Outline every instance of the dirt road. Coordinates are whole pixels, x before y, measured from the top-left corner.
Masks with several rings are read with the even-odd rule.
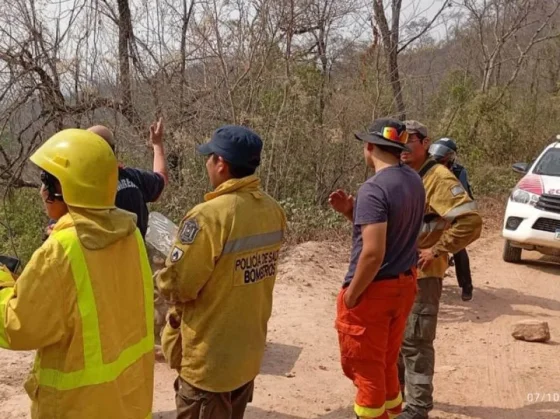
[[[480,240],[470,251],[475,285],[475,299],[469,303],[462,303],[454,276],[446,278],[437,341],[436,408],[431,418],[452,419],[480,418],[489,419],[560,419],[560,265],[540,259],[538,255],[525,255],[532,260],[522,265],[508,265],[501,261],[502,239],[493,235]],[[246,415],[247,419],[347,419],[353,418],[350,407],[354,391],[351,384],[343,377],[338,362],[338,349],[333,323],[335,296],[346,268],[348,250],[340,245],[325,243],[306,243],[288,251],[284,257],[276,290],[273,316],[270,323],[269,344],[261,375],[258,379],[255,398]],[[0,419],[27,418],[28,402],[20,387],[32,360],[32,354],[0,351]],[[511,337],[512,325],[515,321],[528,318],[544,319],[549,322],[553,341],[547,344],[517,342]],[[173,374],[162,364],[157,364],[154,418],[172,419],[174,405],[172,388]]]

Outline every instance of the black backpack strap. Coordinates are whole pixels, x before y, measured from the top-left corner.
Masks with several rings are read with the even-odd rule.
[[[452,171],[455,176],[458,180],[459,179],[461,174],[464,169],[464,167],[458,164],[452,166]]]
[[[421,169],[418,173],[421,178],[423,178],[428,171],[437,164],[439,164],[434,160],[429,160]]]

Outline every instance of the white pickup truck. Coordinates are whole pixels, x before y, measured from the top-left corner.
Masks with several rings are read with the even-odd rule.
[[[521,261],[522,250],[536,251],[547,255],[560,256],[560,140],[548,145],[532,164],[520,163],[513,164],[513,170],[525,176],[519,181],[509,197],[506,209],[502,234],[505,239],[503,254],[503,261],[517,263]]]

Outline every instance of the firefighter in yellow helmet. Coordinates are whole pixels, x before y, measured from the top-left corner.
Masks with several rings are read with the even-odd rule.
[[[55,134],[30,158],[41,170],[41,195],[49,217],[58,220],[51,235],[34,254],[16,282],[4,268],[0,270],[0,347],[15,350],[38,350],[34,366],[24,388],[32,400],[31,413],[32,419],[49,419],[116,418],[142,419],[151,418],[154,358],[153,351],[153,286],[145,248],[133,215],[115,208],[117,180],[117,161],[109,145],[100,137],[84,130],[68,129]]]

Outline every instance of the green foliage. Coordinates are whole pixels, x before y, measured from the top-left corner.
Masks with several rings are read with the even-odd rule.
[[[510,192],[510,191],[519,180],[520,176],[514,172],[509,167],[495,166],[484,164],[483,165],[476,167],[469,171],[470,179],[469,179],[472,185],[475,198],[479,198],[491,196],[495,197],[504,195]]]
[[[338,231],[348,229],[350,223],[331,209],[314,205],[312,201],[304,199],[299,199],[287,198],[284,200],[280,200],[280,204],[286,212],[289,230],[288,234],[290,242],[302,242],[319,238],[328,238],[333,231]]]
[[[447,74],[442,81],[438,90],[431,99],[430,109],[429,113],[434,116],[441,115],[442,112],[448,112],[471,101],[476,95],[476,89],[474,81],[472,77],[462,71],[455,70]]]
[[[312,65],[298,65],[295,69],[295,78],[299,87],[302,88],[300,92],[313,97],[317,95],[319,91],[322,81],[322,77],[321,73],[319,69]]]
[[[34,251],[41,245],[43,232],[46,226],[47,218],[44,212],[42,202],[37,191],[30,189],[18,189],[7,194],[3,200],[0,209],[0,254],[19,257],[23,264],[28,262]]]
[[[494,87],[484,94],[477,91],[474,79],[465,75],[461,72],[450,72],[443,80],[437,92],[431,99],[427,121],[428,127],[434,127],[431,136],[434,141],[443,136],[450,136],[458,142],[460,162],[467,167],[477,196],[487,195],[496,196],[507,194],[519,178],[511,171],[511,164],[518,162],[531,162],[550,141],[551,134],[560,133],[560,102],[556,97],[512,89],[503,92],[502,87]]]

